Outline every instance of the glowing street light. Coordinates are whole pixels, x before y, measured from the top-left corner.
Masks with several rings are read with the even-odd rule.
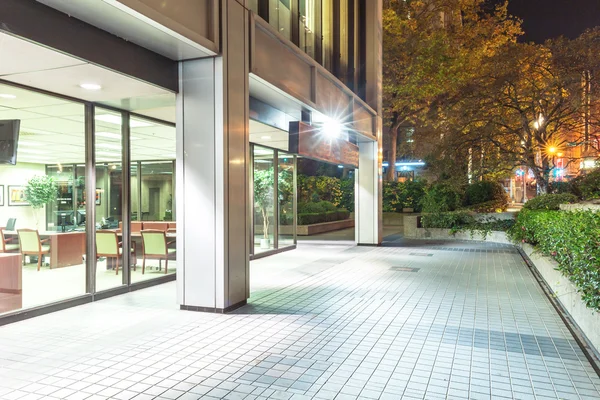
[[[332,138],[338,138],[341,136],[343,127],[341,123],[332,119],[328,119],[323,125],[321,129],[321,132],[327,136],[331,137]]]

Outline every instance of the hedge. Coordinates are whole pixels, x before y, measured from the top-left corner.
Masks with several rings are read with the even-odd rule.
[[[561,204],[568,204],[575,203],[579,200],[575,195],[567,193],[560,194],[545,194],[539,195],[526,202],[523,207],[523,209],[528,210],[559,210]]]
[[[472,236],[476,233],[479,233],[485,237],[492,231],[507,231],[514,226],[516,220],[510,219],[497,219],[492,217],[476,219],[474,214],[466,211],[456,211],[454,212],[442,212],[426,214],[421,217],[421,223],[424,228],[431,228],[450,229],[452,234],[465,231],[470,231]]]
[[[298,213],[298,225],[309,225],[327,222],[332,222],[336,221],[345,220],[349,218],[350,212],[346,210],[340,209],[341,210],[323,212],[319,213]]]
[[[600,312],[600,213],[595,213],[583,211],[572,212],[552,211],[537,211],[523,210],[518,216],[516,225],[508,232],[511,239],[518,242],[528,243],[534,246],[543,254],[554,259],[558,264],[558,270],[572,282],[574,283],[587,307]]]

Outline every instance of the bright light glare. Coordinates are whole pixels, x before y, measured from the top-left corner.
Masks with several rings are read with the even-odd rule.
[[[553,154],[557,152],[557,148],[553,146],[551,146],[550,148],[549,146],[548,152],[551,154]]]
[[[2,93],[1,95],[0,93],[0,98],[7,99],[14,99],[17,97],[14,95],[10,94],[6,94]]]
[[[322,133],[332,138],[337,138],[341,136],[342,130],[342,126],[338,121],[332,120],[331,119],[329,120],[323,124],[322,129]]]

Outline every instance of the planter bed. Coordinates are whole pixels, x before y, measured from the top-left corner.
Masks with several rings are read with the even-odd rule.
[[[355,221],[352,219],[347,219],[338,221],[307,225],[297,225],[297,236],[307,236],[339,230],[351,228],[355,227]],[[289,235],[293,234],[293,226],[280,226],[280,234]]]
[[[595,312],[586,306],[573,283],[559,271],[557,270],[558,264],[552,259],[541,254],[532,246],[528,244],[523,244],[520,246],[548,287],[552,292],[554,299],[559,302],[563,309],[569,316],[572,322],[576,324],[579,329],[585,336],[589,345],[594,348],[590,349],[596,365],[599,363],[598,349],[600,349],[600,314]]]

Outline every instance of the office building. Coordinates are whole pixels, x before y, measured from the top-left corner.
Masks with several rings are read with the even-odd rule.
[[[378,245],[381,239],[381,0],[84,0],[3,0],[0,4],[0,132],[3,145],[0,158],[0,212],[3,252],[0,256],[0,320],[5,322],[177,279],[177,300],[183,309],[222,312],[244,305],[249,295],[249,259],[295,248],[296,162],[300,155],[356,168],[356,242],[362,245]]]

